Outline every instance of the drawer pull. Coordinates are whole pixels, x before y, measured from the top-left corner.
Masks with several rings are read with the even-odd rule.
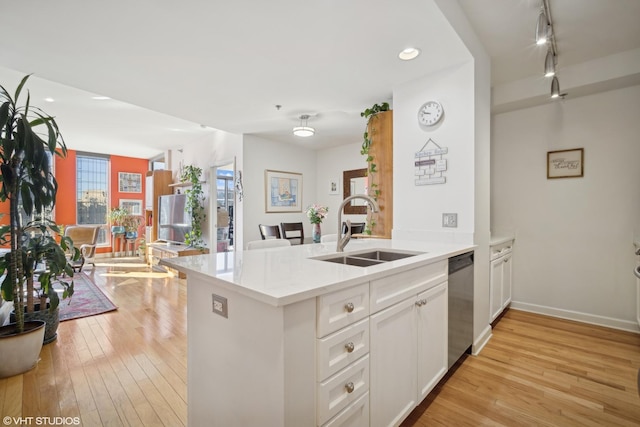
[[[349,313],[353,312],[355,307],[353,303],[349,302],[350,303],[345,304],[344,309]]]
[[[349,343],[345,344],[345,348],[348,353],[352,353],[354,351],[355,347],[353,342],[347,342]]]
[[[423,305],[422,300],[419,300],[415,302],[415,305],[419,307]]]
[[[353,383],[354,382],[347,382],[349,383],[345,384],[345,388],[347,392],[348,393],[352,393],[354,391],[355,387]]]

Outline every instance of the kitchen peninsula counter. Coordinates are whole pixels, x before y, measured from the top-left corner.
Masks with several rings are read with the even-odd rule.
[[[343,254],[377,249],[401,252],[418,252],[415,256],[366,267],[338,264],[312,258],[336,255],[336,242],[165,259],[161,263],[187,274],[188,408],[189,425],[240,426],[313,426],[366,425],[375,426],[392,419],[404,419],[447,372],[447,298],[448,258],[473,250],[475,246],[467,244],[437,244],[407,241],[364,239],[350,241]]]

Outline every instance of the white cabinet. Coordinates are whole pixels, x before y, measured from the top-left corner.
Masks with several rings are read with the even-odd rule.
[[[490,321],[493,322],[511,302],[512,294],[512,260],[513,240],[497,245],[491,247],[490,289]]]
[[[371,426],[398,425],[433,388],[447,371],[447,317],[448,303],[447,282],[445,281],[436,286],[378,312],[370,317],[370,370],[371,374],[370,397]]]
[[[417,311],[418,322],[418,403],[424,399],[444,376],[448,369],[448,287],[446,282],[417,296],[419,304]]]
[[[384,426],[397,424],[407,416],[417,404],[417,347],[418,343],[417,332],[416,297],[407,299],[370,317],[370,338],[371,352],[370,367],[371,379],[370,402],[371,426]]]

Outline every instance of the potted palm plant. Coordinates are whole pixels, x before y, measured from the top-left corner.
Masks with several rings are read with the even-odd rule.
[[[46,295],[52,308],[59,300],[52,284],[58,281],[62,273],[72,278],[74,272],[68,264],[65,251],[70,249],[71,240],[63,237],[59,245],[51,235],[59,231],[54,221],[39,219],[28,222],[22,218],[42,213],[56,204],[57,183],[52,173],[50,155],[66,156],[67,149],[55,119],[36,107],[31,106],[28,93],[24,105],[18,105],[18,100],[29,75],[22,79],[13,96],[0,85],[0,202],[9,202],[9,224],[0,228],[1,243],[9,246],[10,250],[0,258],[0,275],[4,275],[0,287],[3,299],[14,302],[15,323],[0,328],[0,378],[14,375],[27,371],[36,365],[43,342],[44,332],[44,321],[26,321],[25,315],[29,310],[26,300],[34,295],[28,291],[36,277],[41,290],[39,295]],[[68,280],[63,297],[73,293],[73,282]]]

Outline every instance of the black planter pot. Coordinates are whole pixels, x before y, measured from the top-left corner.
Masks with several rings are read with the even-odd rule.
[[[47,308],[44,310],[40,310],[40,304],[35,304],[34,312],[28,313],[25,312],[25,322],[34,321],[43,321],[46,323],[43,344],[47,344],[57,339],[57,331],[59,323],[59,306],[53,311],[49,311],[49,303],[47,303]],[[15,311],[12,311],[10,318],[10,322],[15,322]]]

